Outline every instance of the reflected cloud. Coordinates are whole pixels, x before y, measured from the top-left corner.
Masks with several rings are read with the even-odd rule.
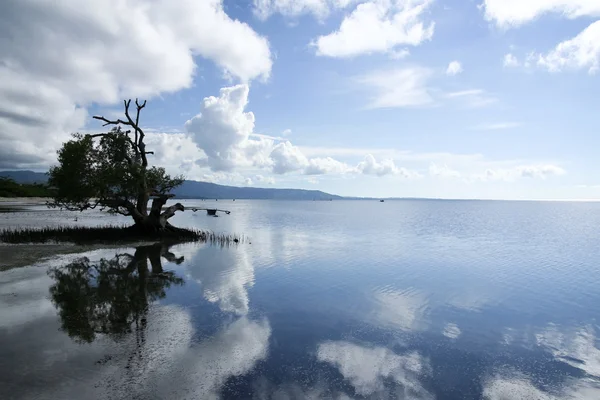
[[[521,376],[517,377],[506,377],[501,375],[497,375],[485,382],[483,389],[483,396],[484,400],[522,400],[526,399],[539,400],[597,400],[600,396],[600,388],[597,382],[587,381],[582,380],[572,381],[568,383],[556,393],[548,393],[541,390],[535,386],[526,378]]]
[[[490,299],[482,293],[478,293],[467,291],[461,292],[451,297],[447,302],[447,304],[460,309],[473,312],[480,312],[483,307],[489,303]]]
[[[429,299],[423,292],[411,288],[403,291],[389,290],[376,291],[373,296],[376,304],[375,309],[375,317],[380,324],[391,326],[405,330],[420,330],[425,328],[429,322],[425,319],[428,311]]]
[[[189,311],[177,306],[155,306],[148,314],[148,323],[144,342],[141,346],[137,337],[131,335],[109,354],[101,370],[86,379],[79,376],[68,385],[62,385],[54,393],[47,391],[41,398],[72,398],[75,392],[78,398],[179,398],[218,399],[221,386],[231,377],[242,375],[251,371],[258,361],[265,359],[268,353],[268,346],[271,329],[267,320],[252,321],[244,316],[225,326],[213,336],[199,343],[194,342],[195,331]],[[86,375],[91,371],[78,371]],[[81,352],[87,351],[80,347]]]
[[[398,398],[405,399],[431,399],[435,397],[425,389],[420,382],[419,377],[430,373],[430,366],[428,360],[424,359],[418,352],[413,352],[403,355],[398,355],[385,347],[366,347],[344,341],[332,341],[322,343],[318,346],[317,355],[318,360],[331,364],[338,368],[341,374],[352,384],[359,395],[366,396],[374,395],[378,398],[389,398],[391,388],[386,386],[386,382],[393,381],[395,386],[393,392],[398,394]]]
[[[445,336],[451,339],[455,339],[459,337],[462,333],[460,329],[457,325],[452,323],[448,323],[445,327],[442,333]]]
[[[238,247],[221,249],[214,247],[206,247],[198,252],[188,267],[189,276],[201,284],[203,289],[203,295],[209,302],[216,303],[222,311],[243,315],[247,314],[249,310],[248,288],[254,285],[254,268],[244,245]]]
[[[162,381],[156,389],[162,394],[161,398],[180,398],[184,394],[193,398],[218,398],[218,390],[230,377],[242,375],[251,371],[258,361],[266,359],[268,352],[268,346],[271,329],[267,320],[252,321],[245,317],[241,317],[211,338],[191,348],[179,362]],[[173,396],[176,392],[178,396]]]
[[[221,386],[230,378],[250,372],[259,361],[267,357],[271,328],[267,319],[253,321],[244,316],[224,325],[212,336],[199,340],[189,310],[173,305],[162,305],[155,300],[165,297],[168,286],[184,283],[174,272],[163,269],[163,261],[180,264],[184,258],[171,252],[168,247],[158,245],[141,247],[115,255],[115,249],[111,250],[112,257],[93,261],[80,255],[66,263],[57,263],[47,271],[43,268],[20,268],[0,273],[0,321],[5,324],[28,323],[27,328],[14,331],[0,327],[0,340],[4,344],[0,350],[0,374],[11,377],[7,386],[0,385],[0,399],[6,389],[11,396],[41,399],[76,398],[113,399],[128,398],[218,398]],[[33,312],[43,301],[50,302],[48,312],[40,315]],[[17,321],[17,307],[25,307],[20,311],[26,316]]]
[[[579,329],[570,331],[565,333],[560,331],[558,326],[553,324],[534,336],[537,344],[547,349],[559,360],[584,371],[589,375],[600,378],[600,350],[596,346],[596,338],[595,329],[591,326],[586,326]]]
[[[325,384],[314,387],[304,387],[297,383],[287,383],[279,385],[275,385],[264,378],[260,378],[254,385],[253,390],[253,400],[337,400],[353,400],[347,394],[336,391],[331,391]]]

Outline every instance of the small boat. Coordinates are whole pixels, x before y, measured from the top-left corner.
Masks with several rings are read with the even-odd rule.
[[[385,201],[382,199],[379,201],[382,203]]]
[[[207,210],[207,215],[210,215],[215,216],[217,211],[217,209],[207,209],[206,212]]]

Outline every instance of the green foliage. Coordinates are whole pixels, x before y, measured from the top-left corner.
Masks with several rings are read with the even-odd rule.
[[[58,165],[50,169],[49,185],[57,190],[53,202],[48,205],[73,210],[83,210],[99,206],[117,212],[123,213],[123,203],[128,202],[135,205],[141,195],[153,192],[165,194],[183,182],[182,176],[173,178],[167,174],[164,169],[155,167],[147,168],[139,151],[139,146],[129,137],[129,131],[124,131],[118,126],[107,133],[98,135],[73,134],[73,139],[65,143],[58,153]]]
[[[28,184],[20,184],[9,178],[5,177],[0,177],[0,197],[50,197],[54,194],[52,190],[49,189],[47,185],[38,183]]]

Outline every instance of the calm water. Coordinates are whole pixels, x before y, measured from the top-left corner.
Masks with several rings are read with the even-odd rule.
[[[471,202],[465,201],[313,202],[219,201],[217,206],[234,211],[228,216],[213,218],[200,213],[178,214],[173,224],[248,235],[252,243],[224,249],[203,245],[98,250],[78,256],[63,256],[28,267],[14,268],[0,273],[0,399],[452,399],[600,399],[600,309],[600,203]],[[95,214],[80,215],[76,222],[68,214],[31,207],[0,214],[0,226],[106,223]]]

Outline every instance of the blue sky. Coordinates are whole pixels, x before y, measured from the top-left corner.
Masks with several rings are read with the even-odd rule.
[[[0,89],[6,101],[0,102],[0,167],[43,170],[55,160],[54,151],[70,132],[99,130],[91,115],[117,116],[122,110],[120,99],[131,96],[149,99],[143,121],[149,133],[149,144],[157,147],[155,162],[193,179],[227,184],[318,189],[343,195],[523,199],[600,199],[596,97],[600,87],[600,4],[594,0],[464,0],[269,0],[223,1],[214,0],[169,2],[165,0],[92,1],[87,11],[76,1],[65,0],[55,7],[48,1],[10,1],[0,41],[0,76],[6,78]],[[131,29],[126,19],[97,16],[94,10],[112,6],[138,18]],[[33,56],[22,49],[43,48]]]

